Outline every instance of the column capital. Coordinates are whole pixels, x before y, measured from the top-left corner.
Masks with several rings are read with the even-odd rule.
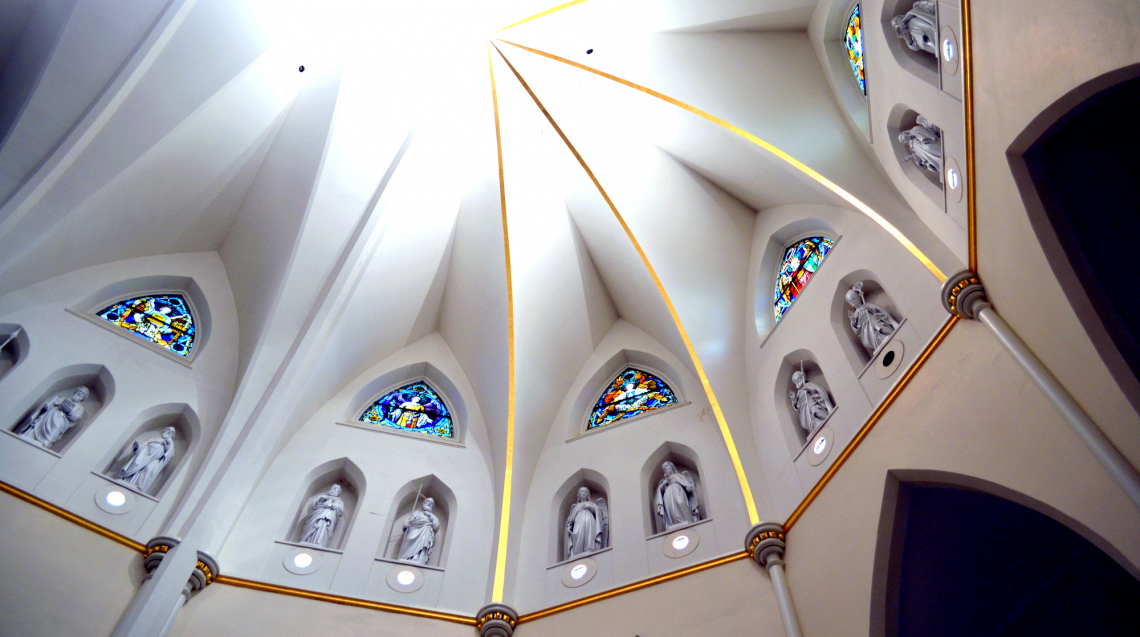
[[[208,554],[202,551],[197,551],[197,562],[187,584],[191,593],[200,590],[211,584],[219,572],[219,567],[216,560]],[[148,541],[144,555],[144,566],[147,571],[148,577],[157,569],[168,552],[181,543],[180,538],[169,536],[158,536]]]
[[[774,522],[768,522],[755,525],[748,532],[745,539],[745,548],[749,555],[760,565],[766,567],[770,564],[783,563],[782,557],[784,552],[786,536],[782,525]]]
[[[518,622],[518,614],[512,607],[499,603],[493,603],[485,606],[478,612],[476,626],[479,632],[480,637],[511,637]]]
[[[983,304],[989,304],[984,287],[976,274],[968,270],[964,270],[948,277],[942,286],[941,298],[944,308],[951,314],[967,319],[977,319],[977,313]]]

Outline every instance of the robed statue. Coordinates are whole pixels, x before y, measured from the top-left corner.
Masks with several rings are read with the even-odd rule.
[[[917,117],[916,126],[900,132],[898,139],[905,147],[908,152],[903,161],[913,161],[919,168],[936,173],[941,180],[943,163],[942,152],[941,129],[929,120],[921,115]]]
[[[656,487],[655,504],[656,514],[664,520],[666,531],[700,520],[699,503],[695,491],[695,481],[687,470],[678,471],[672,462],[667,461],[662,464],[663,476]]]
[[[869,355],[873,357],[882,344],[895,332],[899,325],[889,313],[881,307],[873,303],[866,302],[863,292],[863,281],[854,284],[846,294],[845,299],[854,309],[848,311],[850,326]]]
[[[14,433],[22,438],[46,448],[51,448],[61,437],[84,417],[85,411],[81,403],[88,398],[89,391],[84,385],[75,390],[70,399],[58,395],[45,402],[14,429]]]
[[[421,509],[413,513],[403,524],[403,537],[398,556],[400,560],[422,564],[426,564],[430,558],[434,545],[435,535],[439,530],[440,524],[438,518],[432,513],[434,506],[434,499],[429,497],[424,500]]]
[[[133,442],[131,457],[115,475],[115,479],[145,493],[149,493],[152,487],[166,465],[174,458],[174,447],[173,438],[175,434],[175,427],[166,427],[159,437],[151,438],[140,445],[137,441]]]
[[[305,509],[308,513],[304,523],[300,542],[327,547],[339,521],[344,515],[344,503],[340,496],[342,487],[338,484],[333,484],[325,494],[319,494],[311,498]]]
[[[906,14],[892,17],[891,23],[895,30],[897,37],[903,40],[911,50],[925,52],[937,57],[937,28],[936,5],[935,0],[917,0]]]
[[[571,508],[565,526],[565,559],[569,560],[576,556],[597,551],[608,546],[608,509],[603,497],[591,502],[590,490],[584,486],[578,489],[576,502]]]
[[[810,435],[831,415],[835,408],[826,391],[818,385],[806,379],[806,374],[801,370],[792,373],[792,380],[796,389],[789,392],[792,404],[798,414],[799,425]]]

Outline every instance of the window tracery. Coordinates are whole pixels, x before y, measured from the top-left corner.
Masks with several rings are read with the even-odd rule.
[[[654,375],[631,367],[626,369],[611,382],[599,398],[591,414],[587,429],[602,427],[621,419],[628,418],[678,402],[676,395],[664,381]]]
[[[776,278],[773,306],[776,322],[780,321],[834,246],[834,241],[822,236],[803,238],[787,247]]]
[[[849,64],[863,95],[867,94],[863,54],[863,47],[860,3],[855,3],[847,20],[844,41],[844,47],[848,57]]]
[[[146,340],[183,357],[189,357],[196,337],[196,325],[188,304],[184,297],[178,294],[163,294],[124,299],[97,312],[97,316]]]
[[[440,396],[425,381],[417,381],[387,393],[369,406],[360,417],[360,421],[404,431],[416,432],[450,439],[454,437],[454,425],[450,411]]]

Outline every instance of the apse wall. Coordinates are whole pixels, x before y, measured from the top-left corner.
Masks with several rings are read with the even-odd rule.
[[[863,215],[844,209],[814,205],[790,205],[761,211],[757,219],[752,252],[749,292],[750,327],[746,331],[747,370],[752,420],[759,454],[776,508],[774,519],[785,519],[802,500],[945,321],[947,317],[938,300],[939,281],[897,241]],[[779,322],[775,322],[772,307],[776,272],[788,244],[801,237],[822,235],[835,241],[835,245]],[[845,294],[856,281],[865,281],[867,301],[883,305],[901,323],[891,338],[882,345],[873,358],[863,350],[861,359],[853,342]],[[808,378],[828,391],[836,409],[818,431],[805,439],[790,402],[791,374],[804,362]],[[827,438],[818,454],[811,448],[821,435]]]
[[[192,480],[218,430],[234,392],[237,336],[235,309],[226,274],[216,253],[194,253],[132,259],[78,270],[0,297],[0,323],[20,326],[28,345],[17,366],[0,380],[0,478],[1,480],[117,532],[143,542],[158,534]],[[90,314],[111,301],[156,290],[182,292],[196,309],[198,338],[188,361]],[[41,404],[59,394],[69,398],[79,384],[92,390],[82,419],[50,450],[19,438],[10,430]],[[175,426],[174,456],[148,491],[128,488],[110,477],[130,458],[132,443],[158,437],[165,426]],[[100,501],[111,489],[124,493],[125,505],[110,511]]]
[[[481,410],[466,375],[441,336],[436,332],[394,353],[350,382],[303,424],[266,469],[219,554],[228,575],[403,605],[474,614],[485,602],[491,565],[497,505],[492,478],[491,454]],[[425,381],[442,399],[453,415],[456,434],[452,440],[360,422],[361,413],[382,394],[417,380]],[[423,505],[416,491],[436,498],[436,513],[441,522],[431,560],[421,567],[397,561],[390,553],[400,544],[392,536],[403,532],[401,526],[412,504]],[[299,532],[306,503],[335,483],[341,483],[345,512],[328,548],[300,542]],[[393,577],[405,569],[417,575],[412,586],[401,586]],[[300,552],[314,558],[311,566],[298,569],[291,559]]]
[[[513,605],[523,613],[570,601],[739,550],[741,531],[749,524],[736,475],[699,380],[669,350],[628,321],[620,318],[598,345],[567,392],[554,419],[524,502],[518,501],[513,515],[523,515]],[[702,520],[683,529],[690,540],[683,555],[670,550],[673,533],[659,532],[649,521],[651,479],[663,460],[671,460],[699,478]],[[628,366],[654,374],[666,382],[677,393],[677,403],[586,431],[586,419],[609,383]],[[609,546],[582,559],[568,559],[557,550],[567,517],[562,504],[581,483],[591,487],[593,500],[600,496],[592,485],[603,486],[609,514]],[[580,585],[569,572],[582,562],[590,569]]]

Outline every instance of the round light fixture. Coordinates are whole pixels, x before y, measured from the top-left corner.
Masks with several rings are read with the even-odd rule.
[[[123,506],[126,502],[126,497],[124,493],[120,491],[110,491],[105,495],[105,500],[108,505],[112,507],[118,507]]]
[[[813,452],[818,455],[822,453],[826,449],[827,445],[827,438],[821,435],[815,442],[813,448]]]
[[[672,541],[672,546],[675,550],[680,551],[684,550],[688,546],[690,542],[688,535],[681,535],[676,537]]]
[[[300,569],[304,569],[308,567],[312,564],[313,560],[312,555],[305,553],[299,553],[293,557],[293,564]]]
[[[575,580],[579,580],[583,578],[586,574],[588,570],[587,565],[583,564],[578,564],[571,569],[570,574],[571,578]]]
[[[952,190],[957,190],[960,185],[960,176],[958,172],[955,168],[951,167],[947,171],[947,182],[949,186]]]
[[[942,54],[945,61],[949,62],[953,61],[956,55],[956,48],[954,42],[949,38],[944,38],[942,44]]]
[[[412,584],[415,580],[415,574],[411,571],[405,570],[398,573],[396,577],[398,583],[403,586],[408,586]]]

